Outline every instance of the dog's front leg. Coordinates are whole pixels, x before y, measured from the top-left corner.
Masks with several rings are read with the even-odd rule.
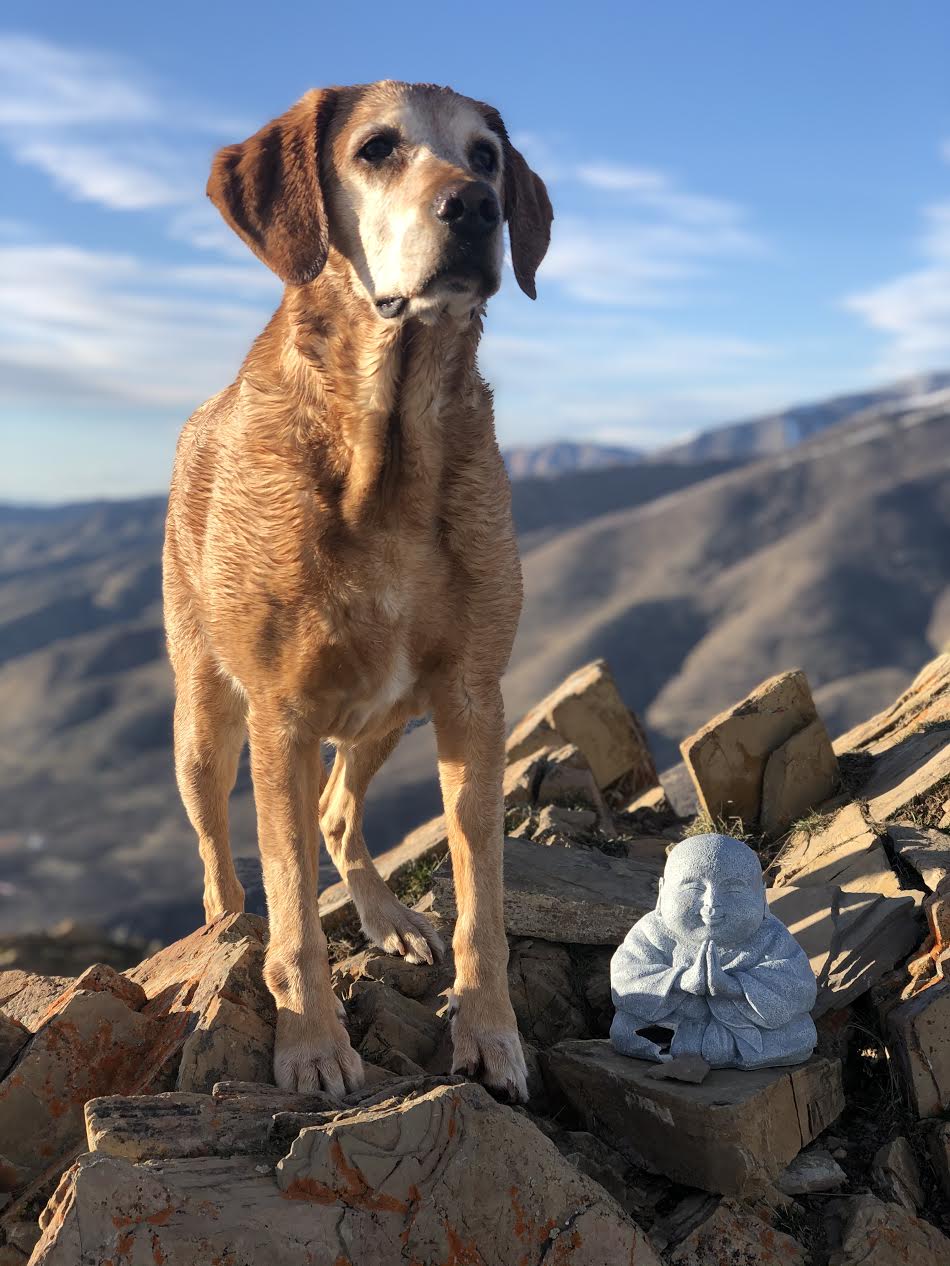
[[[512,1099],[527,1100],[526,1064],[510,999],[507,978],[508,948],[503,915],[503,820],[504,710],[498,682],[485,683],[479,688],[458,676],[433,700],[439,757],[439,770],[446,815],[458,913],[453,942],[456,975],[450,1009],[454,1050],[453,1071],[476,1076],[492,1087],[505,1091]]]
[[[319,920],[317,898],[318,830],[314,808],[318,796],[319,740],[305,734],[285,708],[251,707],[248,718],[259,841],[270,928],[264,976],[278,1006],[274,1066],[277,1086],[300,1092],[323,1090],[339,1097],[363,1084],[363,1068],[341,1021],[341,1007],[332,993],[326,939]]]

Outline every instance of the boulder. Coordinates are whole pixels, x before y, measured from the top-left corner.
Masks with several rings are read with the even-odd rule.
[[[812,797],[809,804],[800,804],[800,813],[834,794],[837,776],[833,752],[816,752],[822,746],[832,747],[817,714],[805,673],[797,669],[766,680],[742,701],[715,717],[681,744],[681,752],[693,778],[700,804],[714,822],[741,821],[747,828],[758,824],[762,818],[764,778],[771,756],[802,731],[809,731],[810,754],[806,760],[801,749],[794,746],[776,759],[769,788],[782,797],[769,812],[777,822],[791,803],[799,804],[806,787]]]
[[[270,1077],[275,1013],[273,1001],[263,982],[265,920],[253,915],[231,914],[218,919],[155,954],[126,974],[142,988],[147,999],[143,1014],[165,1020],[168,1033],[178,1036],[170,1054],[174,1088],[187,1091],[210,1090],[215,1082],[226,1078],[257,1081]]]
[[[906,1137],[898,1136],[879,1148],[873,1157],[871,1175],[875,1188],[884,1200],[898,1204],[915,1214],[923,1206],[924,1198],[918,1166],[912,1149]]]
[[[718,1202],[696,1228],[678,1243],[667,1250],[666,1259],[670,1266],[723,1266],[727,1263],[740,1263],[744,1266],[807,1266],[808,1256],[802,1245],[791,1236],[774,1228],[737,1201],[726,1198]]]
[[[504,910],[506,930],[512,935],[537,938],[569,944],[619,945],[633,923],[655,905],[662,866],[652,862],[640,862],[609,856],[599,851],[553,848],[529,841],[507,837],[504,852]],[[442,918],[453,921],[457,914],[451,866],[447,861],[432,875],[433,911]]]
[[[544,747],[572,744],[581,750],[590,765],[599,788],[603,789],[623,779],[625,791],[631,796],[658,783],[657,772],[641,725],[625,705],[605,660],[596,660],[573,673],[533,709],[514,727],[507,743],[508,761],[516,761]]]
[[[19,969],[0,972],[0,1012],[24,1025],[29,1031],[34,1032],[40,1027],[53,1004],[61,997],[73,982],[73,977],[47,976]]]
[[[869,1194],[839,1200],[837,1210],[844,1219],[840,1248],[831,1255],[828,1266],[935,1266],[950,1261],[950,1240],[931,1224],[909,1213],[898,1205],[884,1202]]]
[[[588,1024],[584,1000],[578,990],[575,967],[565,946],[539,940],[516,940],[511,947],[508,968],[509,991],[521,1034],[535,1045],[544,1048],[564,1039],[587,1034]]]
[[[574,809],[582,808],[595,813],[597,822],[606,827],[610,822],[610,813],[591,766],[581,749],[573,744],[567,744],[555,750],[549,750],[543,765],[537,785],[535,799],[538,805],[567,805]]]
[[[812,1147],[800,1153],[777,1179],[775,1185],[780,1192],[790,1197],[830,1192],[840,1189],[847,1181],[845,1172],[826,1148]]]
[[[450,1085],[337,1113],[332,1119],[302,1129],[276,1167],[264,1156],[171,1158],[151,1167],[99,1152],[82,1158],[64,1177],[47,1211],[33,1266],[79,1266],[111,1260],[162,1262],[166,1266],[188,1266],[212,1260],[296,1266],[303,1261],[387,1266],[394,1261],[482,1263],[486,1266],[514,1266],[528,1258],[566,1266],[595,1266],[622,1261],[659,1266],[646,1237],[602,1187],[572,1167],[526,1117],[494,1102],[480,1086]]]
[[[7,1016],[0,1012],[0,1077],[4,1076],[22,1048],[30,1038],[30,1031],[17,1020]]]
[[[16,1189],[24,1188],[61,1157],[70,1156],[84,1137],[83,1108],[89,1099],[108,1092],[127,1093],[150,1089],[168,1053],[169,1043],[162,1023],[130,1008],[124,1000],[107,991],[73,991],[23,1049],[11,1075],[0,1084],[0,1136],[5,1154],[16,1171]]]
[[[888,1014],[887,1021],[891,1052],[896,1057],[913,1109],[919,1118],[934,1117],[950,1108],[950,982],[940,982],[893,1008]]]
[[[716,1069],[699,1085],[652,1079],[650,1063],[618,1054],[608,1041],[564,1041],[541,1055],[545,1075],[570,1104],[587,1130],[606,1140],[634,1164],[675,1181],[720,1194],[737,1195],[767,1183],[783,1172],[790,1161],[840,1114],[844,1106],[840,1063],[816,1056],[799,1066],[755,1071]]]
[[[837,759],[823,721],[818,717],[771,752],[767,759],[763,776],[759,824],[761,832],[770,838],[776,838],[810,809],[833,796],[839,780]]]

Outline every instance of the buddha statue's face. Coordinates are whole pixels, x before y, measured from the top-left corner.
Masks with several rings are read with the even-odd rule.
[[[738,948],[749,942],[761,924],[766,912],[764,885],[760,864],[753,851],[740,842],[724,836],[698,836],[680,843],[670,853],[660,885],[659,912],[676,941],[698,944],[709,939],[722,948]]]

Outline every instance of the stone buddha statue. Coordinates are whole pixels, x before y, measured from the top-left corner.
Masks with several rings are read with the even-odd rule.
[[[754,851],[728,835],[711,834],[688,838],[671,849],[661,881],[657,907],[635,924],[611,960],[611,988],[616,1012],[609,1034],[614,1047],[623,1054],[662,1062],[680,1055],[701,1055],[711,1067],[759,1068],[800,1063],[812,1054],[818,1037],[810,1013],[816,999],[816,981],[807,956],[785,927],[767,908],[761,865]]]

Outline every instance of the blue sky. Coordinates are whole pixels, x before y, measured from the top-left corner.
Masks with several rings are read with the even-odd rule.
[[[443,82],[499,106],[516,141],[548,183],[557,214],[553,247],[540,273],[538,303],[523,298],[510,276],[490,309],[482,363],[495,386],[499,437],[508,444],[569,437],[652,446],[703,426],[950,364],[950,7],[941,1],[729,2],[438,5],[425,3],[289,4],[282,1],[155,5],[6,1],[0,41],[0,499],[34,500],[133,495],[166,487],[176,432],[193,407],[226,384],[280,296],[276,281],[219,222],[203,193],[210,155],[221,144],[241,139],[312,86],[391,78]]]

